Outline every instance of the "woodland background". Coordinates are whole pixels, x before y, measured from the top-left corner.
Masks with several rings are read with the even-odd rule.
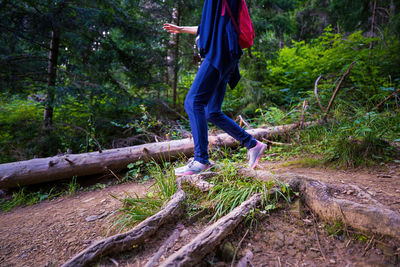
[[[169,22],[181,25],[196,25],[200,23],[203,1],[158,1],[124,0],[82,1],[68,0],[44,1],[34,0],[24,1],[0,0],[0,163],[50,156],[65,152],[79,153],[185,137],[190,129],[183,107],[184,98],[195,76],[199,63],[193,36],[168,34],[162,30],[163,23]],[[252,126],[284,124],[298,122],[304,101],[308,103],[305,120],[316,120],[324,115],[317,103],[314,94],[314,85],[319,75],[318,92],[322,105],[326,107],[339,80],[352,62],[357,61],[343,83],[330,114],[333,122],[302,138],[301,151],[319,155],[347,166],[392,160],[394,156],[392,144],[400,141],[400,124],[398,90],[400,85],[400,2],[392,0],[247,0],[256,33],[254,47],[245,51],[240,64],[242,79],[238,87],[227,91],[223,109],[232,119],[241,114]],[[389,100],[379,105],[389,95]]]

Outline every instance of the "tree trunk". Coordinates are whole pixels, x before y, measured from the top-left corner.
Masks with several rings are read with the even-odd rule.
[[[179,34],[170,34],[169,48],[168,53],[167,62],[168,60],[168,83],[171,88],[172,88],[173,92],[172,94],[173,98],[173,107],[176,108],[177,90],[178,71],[179,49]],[[172,12],[172,19],[171,23],[174,24],[178,25],[180,20],[179,15],[179,8],[175,7]]]
[[[375,31],[374,33],[375,27],[375,23],[376,11],[376,7],[377,1],[375,0],[374,1],[372,5],[372,13],[371,24],[370,37],[374,37],[375,35]],[[369,48],[370,49],[372,49],[374,45],[374,42],[371,42]]]
[[[97,152],[84,153],[80,154],[70,154],[45,158],[41,158],[24,161],[2,164],[0,164],[0,188],[10,188],[18,186],[33,184],[69,178],[76,176],[84,176],[108,172],[110,168],[116,170],[124,169],[130,163],[140,160],[148,161],[153,160],[168,160],[185,156],[189,156],[193,155],[194,147],[192,139],[183,139],[164,142],[153,143],[123,148],[105,150],[101,153]],[[286,125],[266,128],[262,128],[247,130],[254,138],[259,138],[284,134],[295,128],[297,124]],[[209,143],[211,147],[222,146],[234,147],[240,144],[228,134],[221,134],[216,136],[209,136]],[[304,126],[315,124],[308,122]]]
[[[48,131],[52,128],[53,112],[53,105],[55,96],[54,89],[56,82],[57,67],[58,55],[60,39],[60,30],[56,28],[52,32],[52,37],[50,43],[50,49],[48,58],[47,81],[47,89],[46,102],[44,110],[43,130]]]
[[[282,49],[284,48],[284,34],[282,30],[280,30],[279,37],[280,37],[279,48]]]

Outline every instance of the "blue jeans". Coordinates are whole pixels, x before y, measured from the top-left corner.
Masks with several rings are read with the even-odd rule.
[[[249,149],[256,145],[256,140],[236,123],[231,119],[221,112],[221,108],[225,93],[227,84],[234,69],[239,60],[236,60],[220,75],[219,71],[211,65],[209,61],[205,59],[202,64],[188,93],[185,100],[185,109],[189,117],[194,143],[194,159],[204,164],[209,164],[208,153],[208,136],[207,121],[211,122],[223,130],[241,143],[241,144]]]

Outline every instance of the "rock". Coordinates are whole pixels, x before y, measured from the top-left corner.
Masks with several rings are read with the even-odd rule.
[[[293,257],[297,254],[297,250],[293,249],[287,249],[288,256],[289,255]]]
[[[279,249],[284,246],[284,245],[283,241],[279,240],[276,240],[273,244],[274,249]]]
[[[293,245],[294,243],[294,238],[290,236],[286,238],[286,244],[289,245]]]
[[[180,236],[181,238],[186,236],[189,232],[187,229],[185,229],[181,232]]]
[[[283,241],[285,240],[285,237],[283,233],[278,231],[276,233],[275,231],[275,236],[278,240]]]
[[[99,215],[92,215],[85,218],[85,219],[87,222],[91,222],[102,218],[108,215],[108,213],[106,210],[105,212]]]
[[[233,246],[231,242],[225,242],[220,246],[219,247],[217,251],[217,254],[220,258],[226,262],[228,262],[232,261],[234,254],[234,250]]]
[[[84,203],[91,202],[89,201],[96,199],[93,197],[85,200],[83,200]]]
[[[299,251],[304,252],[306,251],[306,245],[303,243],[305,242],[301,242],[296,245]]]

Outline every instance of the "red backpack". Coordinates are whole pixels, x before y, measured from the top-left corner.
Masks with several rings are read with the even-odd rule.
[[[253,45],[253,41],[255,37],[255,34],[251,20],[247,7],[245,0],[240,0],[238,14],[238,20],[236,21],[228,4],[226,0],[223,0],[222,10],[221,15],[224,16],[225,12],[225,8],[227,9],[239,38],[239,43],[242,49],[248,48]]]

